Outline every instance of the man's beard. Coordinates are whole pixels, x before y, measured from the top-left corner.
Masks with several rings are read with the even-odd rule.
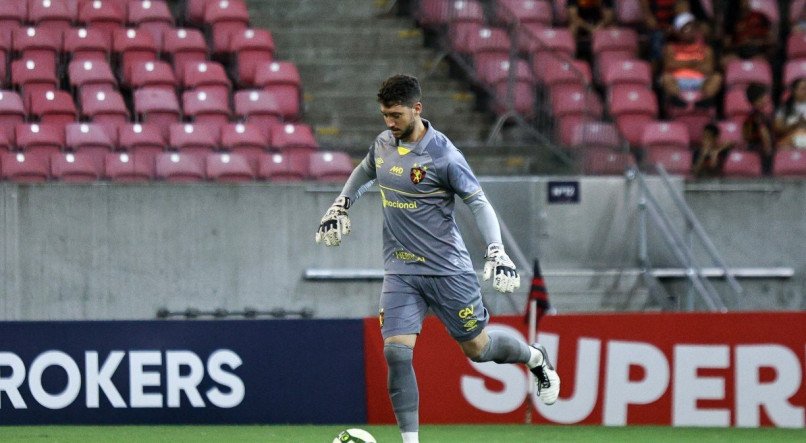
[[[415,122],[413,121],[403,130],[402,130],[401,134],[398,138],[398,140],[406,141],[406,139],[410,137],[414,130],[415,126]]]

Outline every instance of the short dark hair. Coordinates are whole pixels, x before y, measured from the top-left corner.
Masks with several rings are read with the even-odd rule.
[[[388,107],[398,105],[402,105],[412,107],[421,100],[421,90],[419,82],[416,77],[399,74],[388,78],[384,81],[377,95],[378,102]]]
[[[746,98],[751,104],[756,102],[759,99],[763,97],[768,93],[768,89],[766,85],[756,82],[754,82],[749,84],[746,90]]]

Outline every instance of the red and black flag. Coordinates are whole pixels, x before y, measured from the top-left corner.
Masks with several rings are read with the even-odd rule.
[[[528,323],[529,317],[529,305],[532,300],[536,300],[537,315],[536,317],[538,326],[540,320],[550,308],[549,296],[540,269],[539,260],[534,261],[533,277],[529,294],[526,301],[526,306],[525,310],[524,321]]]

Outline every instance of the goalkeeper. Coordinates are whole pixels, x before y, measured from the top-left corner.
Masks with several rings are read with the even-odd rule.
[[[323,217],[315,237],[317,242],[336,247],[350,231],[349,209],[376,180],[380,189],[384,216],[383,235],[385,266],[379,314],[388,371],[388,390],[404,443],[417,442],[419,395],[412,362],[413,350],[427,309],[431,308],[471,360],[478,362],[525,363],[536,377],[539,398],[548,405],[554,403],[558,397],[560,380],[549,361],[545,349],[539,344],[529,345],[506,333],[485,330],[490,315],[482,302],[479,282],[453,216],[456,195],[470,207],[486,244],[484,280],[493,279],[493,288],[504,293],[511,293],[521,285],[518,272],[503,248],[497,217],[461,152],[428,121],[422,118],[421,90],[417,78],[398,74],[384,81],[377,96],[383,118],[388,129],[379,135],[360,164],[355,168],[339,196]]]

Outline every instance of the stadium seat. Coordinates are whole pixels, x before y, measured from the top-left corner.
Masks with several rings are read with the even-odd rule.
[[[790,60],[785,63],[784,68],[784,76],[783,80],[784,82],[783,86],[788,88],[796,80],[806,77],[806,60]]]
[[[734,59],[729,62],[725,69],[725,90],[739,89],[744,91],[751,82],[761,83],[768,87],[772,87],[772,70],[770,64],[766,59],[760,58],[755,58],[750,60]]]
[[[32,95],[41,95],[48,91],[57,90],[59,81],[56,75],[56,66],[50,61],[43,60],[38,62],[30,59],[20,59],[12,62],[11,67],[11,83],[22,91],[23,103],[28,107],[30,103],[30,99]]]
[[[4,32],[0,27],[0,88],[4,88],[8,87],[7,76],[8,78],[8,59],[12,51],[11,36],[11,31]],[[0,22],[2,22],[2,18],[0,18]]]
[[[112,50],[111,39],[108,34],[97,29],[79,28],[72,28],[65,32],[63,42],[63,48],[68,57],[71,62],[84,61],[89,60],[109,63]]]
[[[308,171],[310,160],[310,153],[306,152],[300,152],[298,153],[285,154],[277,153],[264,153],[259,156],[258,163],[258,177],[263,180],[283,182],[301,181],[308,178]]]
[[[638,35],[636,31],[630,28],[609,27],[607,28],[600,28],[593,32],[592,37],[591,46],[594,59],[595,71],[599,79],[604,73],[603,68],[614,62],[624,60],[635,59],[638,55]]]
[[[219,144],[219,129],[210,125],[186,123],[175,123],[170,125],[169,140],[169,144],[172,149],[177,150],[182,153],[193,153],[205,156],[215,150]]]
[[[469,41],[469,37],[477,33],[485,24],[483,8],[478,1],[452,1],[447,4],[447,12],[446,21],[448,29],[448,37],[450,46],[456,51],[462,54],[469,54],[471,49]]]
[[[604,62],[602,66],[601,77],[600,77],[602,85],[609,89],[620,85],[624,85],[647,88],[652,88],[652,69],[649,63],[643,60],[635,59],[625,59],[623,60],[613,60],[609,62]]]
[[[116,30],[113,34],[113,51],[119,59],[119,73],[122,78],[127,78],[127,74],[130,68],[134,63],[142,61],[152,61],[157,60],[158,50],[157,46],[150,33],[144,31],[142,32],[132,28],[126,29],[122,28]]]
[[[209,26],[212,43],[213,53],[222,53],[227,52],[230,40],[232,36],[247,29],[249,25],[249,12],[243,0],[218,0],[218,1],[207,2],[204,13],[204,23]]]
[[[686,126],[678,122],[660,121],[648,122],[643,128],[640,146],[645,149],[653,149],[688,150],[690,147],[690,137]]]
[[[741,151],[733,149],[729,154],[724,164],[723,173],[724,177],[741,177],[750,178],[761,177],[762,173],[761,168],[761,160],[757,153],[749,151]]]
[[[280,103],[283,114],[294,120],[301,115],[302,83],[300,75],[296,65],[288,61],[274,61],[269,63],[258,65],[255,76],[255,85],[260,88],[266,90],[271,90]]]
[[[122,125],[128,122],[130,116],[122,95],[117,91],[100,91],[96,92],[80,93],[80,100],[81,114],[82,118],[103,125],[112,132]]]
[[[478,31],[468,35],[468,47],[477,78],[484,84],[491,84],[491,71],[498,70],[501,62],[508,62],[510,57],[510,52],[511,42],[508,34],[505,29],[482,27]]]
[[[349,177],[354,167],[352,161],[347,153],[338,151],[318,151],[310,154],[309,173],[312,179],[324,182],[336,182],[340,183],[346,181]]]
[[[724,97],[724,106],[723,104],[724,115],[726,119],[734,122],[741,126],[746,118],[752,110],[752,107],[746,97],[745,90],[735,89],[726,93]]]
[[[181,117],[179,102],[175,93],[164,89],[142,88],[134,91],[134,111],[138,121],[144,123],[153,123],[160,127],[162,132],[167,135],[169,126],[180,121]]]
[[[111,37],[116,32],[123,28],[126,21],[125,12],[116,2],[108,0],[93,0],[85,1],[79,8],[78,17],[78,21],[90,29],[96,29]]]
[[[38,64],[56,67],[62,44],[62,39],[60,33],[55,30],[47,28],[26,27],[17,29],[13,34],[12,47],[15,53],[23,60],[32,60]]]
[[[282,112],[279,104],[274,96],[267,91],[259,90],[241,90],[234,93],[234,108],[236,116],[247,122],[256,124],[262,128],[263,132],[267,135],[271,134],[272,128],[279,124],[282,119]]]
[[[247,182],[255,180],[255,169],[252,163],[244,156],[236,153],[221,152],[219,153],[213,153],[208,155],[206,161],[206,174],[209,179],[218,182]]]
[[[570,145],[575,126],[583,121],[592,120],[601,120],[602,114],[602,105],[596,93],[592,91],[584,89],[574,91],[552,91],[551,96],[551,103],[552,111],[555,121],[555,137],[562,144],[566,146]]]
[[[450,8],[451,0],[420,0],[417,5],[417,9],[414,14],[418,25],[428,30],[439,30],[447,25],[450,13]]]
[[[615,0],[614,3],[615,17],[617,22],[622,25],[629,26],[641,26],[644,22],[643,11],[639,0]]]
[[[534,24],[551,27],[553,19],[553,12],[551,2],[542,0],[498,0],[496,3],[495,15],[497,20],[501,23],[508,26],[516,24]]]
[[[219,128],[228,123],[232,113],[230,109],[227,96],[221,96],[203,91],[185,91],[182,95],[182,101],[185,118],[193,121],[193,123],[213,126]]]
[[[561,89],[564,89],[570,92],[584,90],[587,86],[591,84],[592,76],[590,66],[588,63],[582,60],[574,60],[572,61],[564,61],[550,64],[541,69],[538,78],[542,83],[548,87],[551,93],[563,93]]]
[[[622,143],[617,129],[613,123],[602,121],[582,121],[574,127],[569,146],[575,149],[607,149],[616,152],[622,150]]]
[[[615,86],[610,93],[609,110],[621,134],[633,146],[640,145],[643,128],[647,123],[658,118],[658,105],[655,93],[650,88],[631,86]]]
[[[798,30],[792,30],[787,38],[786,51],[786,57],[789,61],[802,59],[806,59],[806,31]]]
[[[226,150],[242,155],[248,159],[253,165],[257,165],[260,155],[268,151],[270,146],[270,142],[268,138],[258,126],[252,124],[238,123],[231,123],[222,127],[221,132],[221,147]]]
[[[152,124],[131,123],[123,125],[119,128],[118,137],[118,144],[120,148],[131,154],[150,157],[153,161],[156,157],[156,155],[163,152],[168,144],[167,138],[163,134],[160,127]]]
[[[51,172],[53,178],[61,181],[79,183],[93,182],[98,180],[103,176],[104,156],[93,152],[64,152],[51,155]]]
[[[255,80],[256,70],[258,66],[269,63],[273,60],[275,49],[275,44],[271,33],[268,29],[255,28],[251,28],[233,34],[230,41],[229,50],[234,56],[238,83],[241,87],[250,87],[255,85]]]
[[[686,148],[675,148],[654,146],[645,149],[643,155],[643,163],[649,167],[649,173],[655,172],[656,165],[662,165],[666,172],[673,175],[690,175],[692,167],[692,153],[690,149]]]
[[[70,28],[75,18],[71,12],[66,1],[48,0],[33,0],[28,3],[28,21],[34,26],[38,28],[45,28],[60,33],[64,32]]]
[[[15,126],[24,122],[26,115],[22,99],[17,92],[8,90],[0,90],[0,133],[11,135],[7,138],[13,141],[13,133]]]
[[[156,160],[156,178],[171,182],[197,182],[206,180],[205,156],[192,153],[164,152],[157,155]]]
[[[806,9],[806,0],[792,0],[789,4],[788,16],[790,25],[795,25],[801,18],[803,13]]]
[[[162,48],[164,53],[172,63],[175,73],[177,79],[184,79],[184,66],[190,62],[202,62],[207,59],[209,51],[203,35],[198,29],[188,28],[180,28],[178,29],[171,29],[163,34],[163,44]]]
[[[780,21],[780,13],[778,4],[777,0],[750,0],[749,4],[750,4],[751,9],[758,11],[764,14],[771,22],[774,27],[777,27]]]
[[[114,182],[135,183],[149,182],[155,178],[155,160],[156,154],[151,155],[140,153],[117,152],[107,154],[105,158],[105,168],[104,177]]]
[[[53,90],[42,93],[31,94],[30,98],[29,115],[44,124],[57,124],[63,127],[67,124],[76,121],[78,117],[78,113],[71,94],[66,91],[60,90]]]
[[[676,108],[670,105],[666,108],[667,117],[677,123],[683,124],[687,128],[691,142],[697,144],[701,143],[703,131],[706,125],[713,122],[717,116],[715,107],[701,109],[695,107],[691,109],[687,108]]]
[[[743,149],[745,148],[745,142],[742,131],[742,124],[730,120],[718,121],[717,126],[720,132],[720,136],[719,137],[720,141],[724,141],[732,144],[734,148]]]
[[[16,150],[13,142],[13,132],[6,132],[0,131],[0,153],[5,152],[10,152]]]
[[[178,87],[178,83],[174,75],[174,71],[168,63],[163,61],[154,60],[152,61],[140,61],[132,63],[125,80],[132,89],[148,88],[153,89],[164,89],[171,92],[175,92]]]
[[[74,152],[83,153],[90,153],[102,159],[106,153],[111,152],[115,149],[115,136],[103,125],[96,123],[82,123],[69,123],[65,128],[65,139],[66,147]]]
[[[271,148],[285,153],[303,151],[315,151],[320,148],[313,134],[313,130],[309,125],[301,123],[294,124],[287,123],[277,127],[271,132]]]
[[[229,96],[232,86],[230,81],[226,73],[224,66],[217,62],[211,61],[205,61],[201,62],[189,62],[185,67],[182,82],[183,88],[199,91],[204,91],[211,95],[222,96]]]
[[[0,40],[5,40],[10,42],[12,33],[17,29],[19,29],[26,20],[27,11],[25,2],[21,1],[5,1],[0,3]]]
[[[22,183],[34,183],[47,181],[50,177],[50,164],[49,153],[38,153],[34,152],[28,153],[16,152],[18,153],[4,153],[0,154],[0,169],[2,178],[10,181]]]
[[[501,116],[513,110],[528,120],[535,116],[535,94],[534,90],[535,80],[532,72],[526,60],[517,59],[516,69],[512,79],[512,88],[510,92],[510,73],[511,65],[509,61],[502,61],[498,63],[498,69],[487,73],[489,83],[492,87],[495,100],[491,108],[497,115]]]
[[[193,24],[197,26],[201,26],[204,19],[204,12],[207,4],[216,0],[186,0],[184,3],[185,8],[183,17],[185,22]]]
[[[71,86],[77,97],[83,94],[94,94],[101,91],[108,92],[113,92],[118,91],[117,80],[108,62],[104,60],[73,60],[68,66],[68,74]]]
[[[774,159],[773,168],[773,175],[777,177],[789,177],[806,178],[806,153],[801,150],[786,150],[777,152]]]
[[[139,29],[150,33],[155,42],[163,42],[163,36],[173,28],[174,20],[170,10],[166,2],[162,0],[144,0],[140,1],[129,1],[127,9],[127,21]]]
[[[532,55],[532,67],[537,78],[541,78],[541,72],[545,66],[554,63],[568,62],[573,61],[576,51],[576,43],[570,31],[564,28],[550,28],[532,29],[526,28],[530,31],[528,37],[519,36],[519,45],[527,44],[522,50]]]
[[[41,153],[47,156],[62,150],[65,144],[64,130],[63,126],[48,124],[28,123],[15,126],[15,135],[16,145],[24,152],[37,154]]]
[[[581,152],[581,157],[582,173],[592,175],[623,175],[628,168],[634,165],[634,161],[631,154],[621,151],[616,151],[609,149],[599,149],[593,148],[591,149],[583,149]]]

